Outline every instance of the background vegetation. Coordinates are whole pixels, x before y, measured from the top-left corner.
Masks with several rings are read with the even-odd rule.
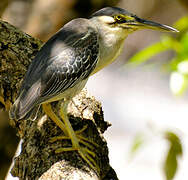
[[[114,0],[47,0],[1,0],[0,5],[0,14],[1,18],[18,27],[27,33],[44,41],[45,41],[53,34],[64,24],[70,20],[77,17],[86,17],[94,11],[106,6],[112,6],[116,5],[124,8],[144,18],[151,19],[163,23],[172,24],[181,32],[177,34],[144,34],[138,33],[127,40],[125,51],[126,55],[124,53],[122,56],[114,67],[122,67],[126,63],[125,71],[129,68],[135,69],[136,72],[138,66],[160,68],[161,72],[169,75],[168,84],[173,95],[185,95],[188,87],[188,15],[187,17],[188,4],[187,0],[134,0],[136,1],[124,0],[120,1]],[[183,153],[187,151],[186,146],[187,145],[182,143],[183,139],[187,138],[187,134],[181,133],[181,129],[172,129],[169,123],[169,128],[164,128],[152,127],[151,130],[153,134],[152,136],[158,136],[161,141],[165,139],[168,143],[165,156],[163,161],[161,161],[161,168],[164,172],[164,176],[161,175],[161,179],[166,178],[166,180],[176,179],[175,175],[179,167],[182,168],[181,163],[185,157]],[[16,137],[16,132],[8,125],[8,114],[1,109],[0,120],[0,179],[4,178],[10,165],[12,156],[15,152],[19,140]],[[144,146],[150,146],[149,142],[153,140],[152,138],[148,138],[148,134],[143,131],[136,131],[135,137],[131,142],[129,146],[131,152],[129,156],[134,159],[139,151],[144,151]],[[184,123],[186,126],[186,122],[181,122],[181,116],[180,119],[180,123]],[[106,70],[111,73],[112,69]],[[125,173],[124,178],[128,178]],[[129,127],[128,122],[125,126]],[[129,139],[124,137],[125,141]],[[109,104],[109,100],[105,105]],[[104,114],[108,114],[107,110]],[[180,161],[178,157],[182,157]],[[128,167],[124,167],[121,169],[125,169]],[[137,81],[136,76],[134,81]],[[107,98],[108,100],[111,96]],[[129,61],[127,66],[128,59]]]

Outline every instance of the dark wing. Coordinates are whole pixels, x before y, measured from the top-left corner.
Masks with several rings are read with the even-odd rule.
[[[85,19],[77,19],[72,21],[67,24],[48,41],[41,49],[29,67],[21,87],[20,94],[18,98],[14,104],[10,113],[13,118],[20,119],[24,117],[27,113],[37,105],[57,95],[74,86],[81,81],[87,78],[93,70],[98,62],[99,50],[98,37],[96,29],[90,24],[89,20]]]
[[[76,38],[74,35],[74,38],[68,46],[67,48],[62,51],[63,52],[57,55],[58,56],[53,57],[53,60],[46,69],[44,74],[42,76],[41,80],[42,84],[41,97],[44,99],[48,99],[55,96],[64,91],[75,86],[76,84],[85,79],[89,76],[94,69],[98,61],[99,51],[98,37],[96,33],[96,32],[91,29],[88,29],[81,38]]]

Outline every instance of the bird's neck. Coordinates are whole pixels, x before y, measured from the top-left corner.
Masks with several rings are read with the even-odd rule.
[[[94,71],[93,74],[97,72],[106,66],[112,63],[120,54],[124,44],[124,40],[125,40],[128,34],[124,33],[126,32],[122,32],[123,30],[118,28],[114,28],[113,31],[110,27],[103,25],[100,24],[99,27],[97,24],[97,27],[99,35],[99,43],[100,51],[99,49],[100,55],[99,60],[97,66]]]

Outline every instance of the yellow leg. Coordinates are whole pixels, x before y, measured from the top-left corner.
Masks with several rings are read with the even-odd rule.
[[[43,106],[43,109],[47,116],[51,118],[62,131],[64,132],[65,136],[58,136],[51,138],[50,142],[54,142],[58,140],[69,139],[70,139],[70,136],[69,136],[66,128],[64,124],[56,115],[53,111],[51,107],[51,105],[46,103],[46,104],[41,105]],[[97,146],[99,145],[95,143],[80,135],[86,128],[87,130],[87,125],[85,125],[82,129],[75,131],[73,131],[77,134],[76,135],[81,143],[87,145],[85,146],[89,146],[89,143],[94,144],[92,145]],[[90,146],[91,148],[93,147],[91,146]],[[87,144],[85,143],[88,142]]]
[[[76,135],[78,134],[75,132],[77,139],[78,137],[79,143],[80,143],[86,146],[87,147],[89,147],[90,149],[94,149],[96,148],[94,146],[99,147],[97,146],[99,146],[99,145],[95,143],[80,135]],[[67,136],[56,136],[50,139],[51,144],[52,143],[59,140],[66,140],[71,138]],[[93,146],[91,145],[91,144],[95,145]]]
[[[71,140],[74,147],[78,147],[79,146],[79,142],[77,138],[76,139],[76,135],[68,119],[67,112],[67,110],[68,102],[64,102],[63,105],[62,107],[61,105],[60,114],[60,115],[64,123],[69,136]]]
[[[45,113],[49,118],[50,116],[50,120],[51,118],[57,126],[64,132],[65,136],[68,136],[68,133],[64,124],[63,123],[56,115],[53,111],[51,107],[51,105],[46,103],[47,104],[42,104],[43,109]]]
[[[94,162],[95,153],[88,149],[94,149],[94,147],[89,144],[92,144],[98,146],[97,144],[80,135],[87,127],[87,125],[82,128],[81,130],[75,131],[73,129],[69,121],[67,114],[67,110],[68,102],[65,102],[61,108],[60,113],[61,119],[62,117],[63,122],[59,119],[53,111],[50,104],[43,104],[43,109],[46,114],[56,123],[58,127],[60,127],[63,132],[64,132],[65,136],[61,136],[53,137],[50,141],[50,142],[54,142],[58,140],[69,139],[70,139],[72,143],[72,147],[70,147],[60,148],[55,151],[57,153],[61,153],[67,151],[73,151],[77,150],[80,155],[88,164],[92,169],[97,170],[97,172],[99,172],[99,168],[95,161]],[[84,145],[89,148],[81,147],[79,143],[83,144]]]
[[[69,102],[67,101],[62,104],[60,111],[60,115],[65,125],[70,138],[72,142],[72,150],[77,150],[80,155],[88,164],[91,168],[95,170],[97,169],[97,172],[99,172],[99,168],[97,164],[96,163],[93,158],[95,157],[95,153],[90,150],[87,148],[81,147],[79,143],[81,140],[76,135],[76,134],[73,129],[68,118],[67,113],[67,107]],[[66,150],[65,148],[61,148],[56,150],[57,153],[60,153]],[[85,144],[87,147],[89,146]],[[92,155],[93,157],[89,156]]]
[[[88,126],[86,124],[82,129],[75,131],[74,131],[76,135],[76,136],[79,140],[79,144],[80,143],[91,149],[96,149],[94,148],[100,146],[96,143],[82,136],[81,133],[86,129],[87,129]],[[52,143],[59,140],[66,140],[71,138],[68,136],[56,136],[50,139],[51,144]]]

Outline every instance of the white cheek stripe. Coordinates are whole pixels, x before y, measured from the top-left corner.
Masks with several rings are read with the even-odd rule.
[[[99,19],[105,23],[114,23],[115,22],[113,17],[107,16],[100,16]]]

